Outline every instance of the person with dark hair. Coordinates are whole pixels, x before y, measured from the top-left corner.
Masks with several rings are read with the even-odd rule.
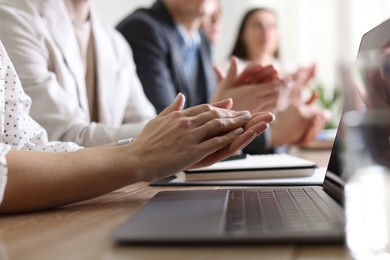
[[[247,61],[256,62],[264,66],[266,65],[273,64],[279,57],[279,36],[277,28],[277,18],[275,12],[270,9],[264,8],[255,8],[246,12],[241,22],[236,40],[231,54],[242,60]]]
[[[248,10],[244,15],[240,24],[238,33],[231,55],[235,56],[240,59],[239,66],[241,71],[244,68],[249,64],[259,64],[263,66],[272,65],[278,72],[281,77],[289,77],[290,80],[289,99],[296,99],[300,97],[301,92],[314,78],[316,74],[316,67],[314,64],[307,67],[301,67],[291,74],[281,61],[279,47],[280,38],[278,30],[278,21],[276,13],[272,9],[261,7]]]

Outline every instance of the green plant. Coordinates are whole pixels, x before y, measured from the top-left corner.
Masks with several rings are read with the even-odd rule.
[[[332,114],[332,119],[328,122],[326,123],[325,128],[325,129],[329,129],[336,128],[338,125],[340,114],[340,110],[338,106],[337,107],[337,103],[340,97],[340,91],[337,87],[335,88],[326,88],[323,84],[319,82],[314,86],[313,90],[317,92],[318,94],[317,104],[321,107],[328,110],[333,113]]]

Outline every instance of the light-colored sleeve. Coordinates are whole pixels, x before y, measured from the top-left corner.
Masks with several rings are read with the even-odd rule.
[[[0,205],[3,200],[3,198],[7,181],[7,177],[8,171],[6,157],[7,153],[11,150],[11,146],[0,143]]]
[[[90,122],[88,113],[80,107],[79,91],[69,83],[69,74],[59,75],[57,70],[61,67],[58,63],[64,60],[53,60],[53,53],[59,53],[58,47],[53,42],[49,42],[50,38],[40,14],[35,10],[21,5],[21,1],[8,1],[7,5],[0,3],[0,15],[2,22],[0,29],[0,38],[4,43],[11,58],[20,76],[25,90],[31,97],[33,102],[30,114],[48,131],[49,140],[57,140],[75,142],[83,146],[94,146],[114,142],[121,139],[138,136],[146,122],[154,117],[154,113],[141,114],[142,120],[134,121],[136,117],[140,115],[135,112],[140,111],[144,108],[136,105],[140,103],[131,103],[137,96],[131,97],[130,103],[127,89],[123,95],[118,89],[118,85],[104,86],[112,92],[108,95],[101,96],[112,106],[108,109],[112,113],[105,118],[116,117],[121,117],[121,121],[114,124],[104,122],[100,123]],[[103,61],[107,67],[118,65]],[[120,85],[124,88],[130,88],[131,81],[127,85]],[[126,72],[114,76],[126,77]],[[137,110],[131,110],[132,106],[137,106]],[[107,111],[105,107],[100,107],[101,111]],[[65,87],[64,80],[69,84]],[[13,4],[19,8],[12,8]],[[124,112],[126,107],[129,112]],[[22,7],[26,10],[17,9]]]
[[[7,181],[7,177],[8,171],[6,157],[7,153],[11,150],[11,146],[0,143],[0,205],[3,200],[5,189]]]
[[[8,170],[7,165],[6,156],[11,149],[26,150],[59,152],[74,151],[81,148],[74,143],[48,142],[46,131],[28,115],[31,103],[31,99],[25,94],[23,90],[16,72],[1,42],[0,43],[0,204],[2,202],[7,181]]]
[[[9,58],[1,42],[0,43],[0,116],[0,142],[4,144],[9,145],[14,149],[21,150],[41,151],[62,152],[74,151],[80,149],[80,147],[74,143],[68,142],[49,142],[45,129],[42,127],[29,116],[29,112],[31,104],[31,100],[24,92],[17,74],[12,63]]]

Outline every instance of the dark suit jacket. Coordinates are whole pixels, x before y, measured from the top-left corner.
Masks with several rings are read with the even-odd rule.
[[[212,55],[210,43],[201,31],[201,42],[199,60],[199,66],[197,78],[198,86],[197,93],[197,97],[192,96],[188,88],[184,72],[183,59],[179,44],[179,34],[173,19],[163,2],[158,0],[148,9],[142,8],[135,11],[118,24],[117,28],[123,35],[130,45],[133,50],[134,59],[137,67],[137,72],[147,96],[158,112],[160,112],[166,107],[172,103],[179,92],[183,93],[186,97],[186,108],[203,103],[207,103],[215,90],[216,85],[216,81],[213,69]],[[264,136],[263,135],[246,148],[246,152],[255,153],[266,153]]]
[[[149,9],[138,9],[122,21],[116,28],[124,35],[133,50],[134,59],[137,67],[137,71],[147,97],[156,108],[157,112],[161,112],[165,107],[172,103],[176,96],[180,92],[186,96],[186,107],[190,107],[202,103],[207,103],[215,89],[216,82],[212,66],[211,53],[211,48],[209,43],[202,32],[199,59],[200,63],[198,77],[198,82],[202,82],[199,88],[201,99],[196,100],[191,94],[187,86],[188,84],[184,73],[183,58],[179,43],[179,35],[174,21],[162,1],[158,1]]]

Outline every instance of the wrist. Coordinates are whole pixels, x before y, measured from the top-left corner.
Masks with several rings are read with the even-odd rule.
[[[116,163],[115,163],[118,168],[118,171],[121,175],[124,174],[124,178],[129,179],[130,183],[141,181],[143,181],[144,177],[142,171],[143,173],[143,168],[137,152],[134,151],[134,145],[129,147],[129,144],[132,144],[135,139],[133,138],[127,138],[119,140],[115,143],[115,151],[114,156]]]
[[[132,182],[147,181],[154,180],[155,178],[153,169],[155,164],[150,162],[148,154],[150,155],[147,149],[137,142],[136,143],[136,139],[129,140],[125,139],[125,141],[119,143],[116,148],[118,149],[118,160],[125,170],[128,178],[129,176]],[[125,144],[129,143],[129,145]]]

